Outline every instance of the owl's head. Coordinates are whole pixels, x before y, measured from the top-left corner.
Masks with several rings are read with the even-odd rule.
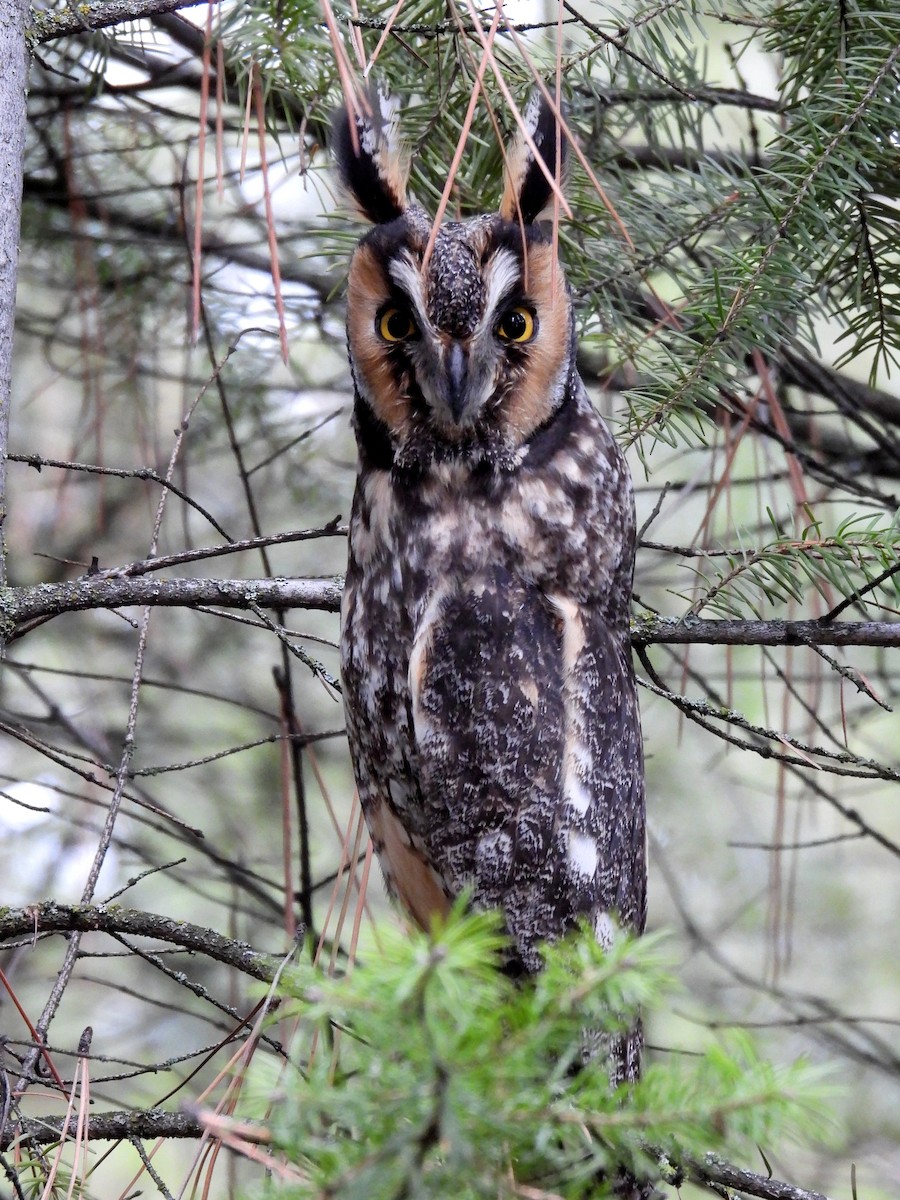
[[[343,184],[373,228],[362,240],[352,258],[348,283],[348,342],[357,395],[356,420],[361,452],[387,463],[442,459],[470,451],[502,461],[510,459],[562,404],[572,361],[572,316],[567,287],[550,238],[536,219],[550,199],[561,153],[557,123],[551,108],[536,96],[525,111],[528,139],[521,132],[508,154],[506,187],[497,213],[442,225],[432,240],[432,218],[406,198],[407,171],[385,112],[353,117],[342,109],[334,121],[334,152]]]

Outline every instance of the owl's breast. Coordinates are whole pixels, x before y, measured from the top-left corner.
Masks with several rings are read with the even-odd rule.
[[[417,636],[446,596],[480,574],[487,564],[505,563],[512,553],[500,505],[489,504],[450,469],[436,472],[415,490],[400,485],[387,470],[364,471],[359,477],[351,516],[348,564],[342,608],[341,662],[347,729],[361,800],[371,822],[376,808],[387,800],[416,844],[430,826],[419,788],[418,750],[414,736],[410,681]]]

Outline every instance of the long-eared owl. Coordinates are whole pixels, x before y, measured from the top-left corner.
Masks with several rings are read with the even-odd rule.
[[[537,219],[549,200],[562,146],[553,109],[535,97],[524,114],[531,141],[520,136],[507,155],[507,182],[498,213],[441,225],[432,241],[432,218],[406,198],[406,175],[388,123],[380,116],[338,114],[334,127],[335,155],[344,185],[374,227],[358,244],[349,271],[347,321],[359,459],[342,614],[342,669],[348,734],[361,803],[389,891],[424,928],[466,888],[477,906],[502,909],[512,945],[510,971],[530,973],[540,968],[539,947],[586,919],[604,943],[618,923],[641,931],[645,914],[645,829],[642,748],[628,627],[635,541],[633,492],[622,453],[590,401],[576,369],[574,320],[569,291],[551,239]],[[639,1069],[637,1034],[617,1073],[632,1079]]]

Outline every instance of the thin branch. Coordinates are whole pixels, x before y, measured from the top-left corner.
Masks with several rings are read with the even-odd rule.
[[[639,684],[668,701],[705,728],[717,732],[709,721],[721,721],[747,732],[754,739],[760,739],[752,745],[737,739],[726,739],[742,748],[751,749],[764,757],[778,757],[780,761],[800,767],[811,767],[839,775],[861,778],[882,778],[895,783],[900,782],[900,774],[872,759],[864,759],[845,750],[832,750],[812,745],[784,732],[754,724],[741,714],[727,707],[690,699],[661,685],[658,676],[653,672],[650,680],[639,680]],[[795,749],[800,757],[785,755],[777,746]],[[845,769],[831,764],[835,763],[850,764],[852,769]],[[646,669],[647,659],[641,647],[641,657]],[[815,755],[827,761],[821,762],[815,761]],[[776,747],[770,746],[770,742],[776,743]]]
[[[200,514],[230,543],[234,541],[213,515],[174,484],[151,468],[120,469],[44,457],[36,454],[9,453],[8,461],[27,464],[39,472],[45,467],[50,467],[105,476],[154,482],[164,487]]]
[[[222,546],[201,548],[167,555],[160,555],[134,562],[120,568],[101,568],[100,573],[106,578],[126,577],[133,578],[185,563],[278,545],[331,536],[346,536],[349,527],[339,525],[340,515],[321,528],[294,531],[234,541]]]
[[[884,570],[862,587],[856,590],[835,606],[820,619],[824,622],[833,621],[838,615],[886,582],[900,572],[900,562],[893,564]]]
[[[638,654],[651,682],[645,684],[675,705],[693,722],[722,740],[745,750],[750,750],[764,758],[775,758],[775,752],[767,745],[765,735],[750,730],[746,741],[738,738],[719,728],[699,712],[693,702],[666,689],[643,648],[638,648]],[[890,853],[900,858],[900,846],[865,821],[856,809],[849,807],[811,778],[808,771],[810,763],[806,761],[796,762],[786,755],[779,754],[779,765],[797,777],[803,771],[803,785],[810,793],[826,802],[862,833],[870,837]],[[729,710],[722,698],[710,690],[711,699],[722,708],[717,719],[728,720]],[[686,676],[693,679],[698,678],[698,673],[683,665]],[[738,714],[738,723],[744,721],[745,729],[748,724]],[[669,654],[675,657],[674,652],[668,649]]]
[[[141,1160],[146,1171],[165,1200],[174,1200],[174,1198],[166,1186],[162,1178],[155,1169],[139,1138],[133,1135],[129,1140]]]

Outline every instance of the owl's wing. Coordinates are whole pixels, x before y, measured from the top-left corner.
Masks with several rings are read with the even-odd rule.
[[[454,893],[468,886],[478,906],[501,907],[526,971],[539,968],[538,944],[562,935],[581,915],[593,921],[599,937],[608,937],[615,919],[639,926],[643,907],[643,833],[640,742],[628,659],[596,611],[547,594],[498,565],[463,583],[453,582],[433,599],[418,628],[408,672],[421,799],[429,812],[429,856]]]

